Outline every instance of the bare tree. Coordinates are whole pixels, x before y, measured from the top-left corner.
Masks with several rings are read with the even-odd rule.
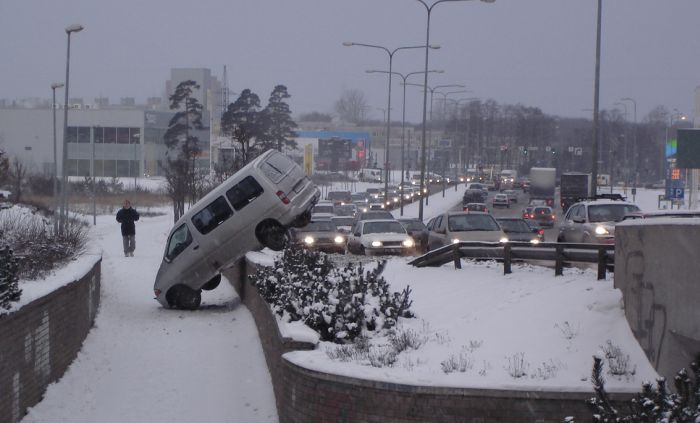
[[[365,120],[368,107],[367,101],[363,91],[356,89],[345,90],[342,93],[340,98],[335,103],[334,108],[342,120],[348,122],[357,124]]]
[[[22,190],[27,171],[27,167],[20,161],[16,158],[14,158],[9,168],[9,174],[8,174],[12,192],[15,202],[17,203],[21,202]]]

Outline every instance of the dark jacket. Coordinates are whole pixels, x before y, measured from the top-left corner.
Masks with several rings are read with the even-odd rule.
[[[135,235],[135,226],[134,222],[139,220],[139,215],[137,211],[133,208],[128,209],[122,208],[117,212],[116,218],[117,222],[121,223],[121,230],[122,236]]]

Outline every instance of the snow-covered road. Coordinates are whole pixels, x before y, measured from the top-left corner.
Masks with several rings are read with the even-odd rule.
[[[172,224],[171,215],[142,219],[137,225],[135,257],[124,257],[119,227],[112,216],[100,216],[92,234],[96,248],[103,248],[101,307],[94,327],[88,336],[78,357],[61,380],[48,388],[44,400],[30,410],[22,422],[223,422],[227,421],[252,422],[277,421],[274,393],[253,319],[225,279],[215,291],[203,293],[202,309],[195,312],[164,310],[153,298],[152,286],[162,255],[166,236]]]

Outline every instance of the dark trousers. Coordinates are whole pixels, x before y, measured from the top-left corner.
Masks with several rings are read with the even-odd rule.
[[[123,243],[124,253],[132,253],[135,249],[135,235],[126,235],[124,236],[123,237]]]

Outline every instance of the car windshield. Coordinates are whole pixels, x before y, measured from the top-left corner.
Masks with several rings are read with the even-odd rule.
[[[363,234],[386,233],[407,233],[403,227],[398,221],[393,221],[389,222],[385,221],[378,222],[368,222],[363,225]]]
[[[426,228],[422,221],[418,220],[401,220],[400,223],[408,230],[425,230]]]
[[[316,205],[313,209],[313,213],[328,213],[333,214],[334,212],[334,206],[330,205]]]
[[[448,227],[451,232],[474,231],[498,231],[500,228],[494,219],[489,214],[465,214],[463,215],[459,215],[449,216],[448,221]]]
[[[360,216],[359,220],[368,220],[389,219],[393,219],[393,215],[390,212],[386,211],[373,211],[375,212],[370,212],[362,213]]]
[[[313,221],[299,231],[304,232],[330,232],[336,230],[335,226],[329,221]]]
[[[636,205],[630,204],[605,204],[603,205],[592,205],[588,207],[589,222],[619,222],[623,220],[626,215],[638,212],[641,210]]]
[[[518,219],[506,219],[500,220],[499,218],[498,222],[505,232],[532,232],[531,228],[524,220]]]

